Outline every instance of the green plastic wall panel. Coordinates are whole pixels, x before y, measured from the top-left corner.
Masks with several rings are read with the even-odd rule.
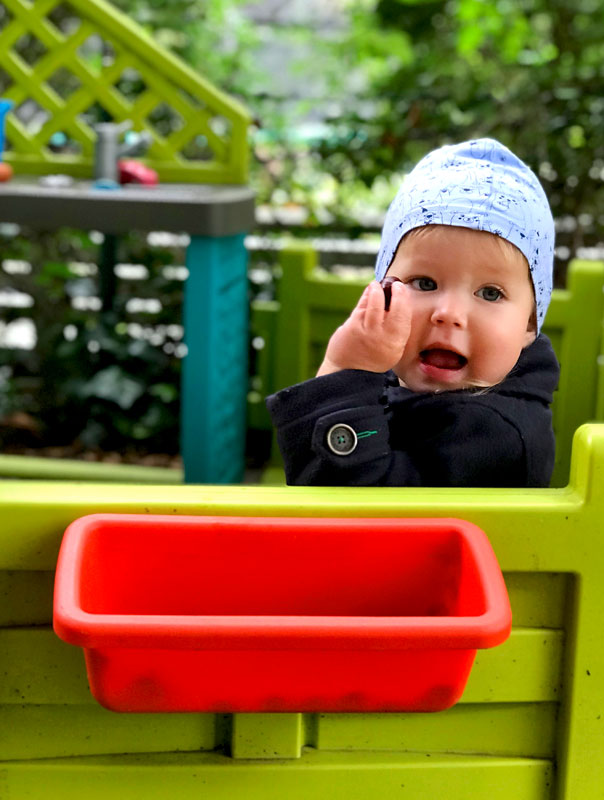
[[[54,584],[54,571],[38,572],[23,570],[6,570],[0,572],[0,628],[6,626],[33,625],[52,624],[52,604]]]
[[[600,800],[604,783],[604,729],[601,724],[604,705],[604,642],[601,635],[604,600],[600,587],[604,566],[601,530],[604,513],[604,426],[586,425],[575,436],[570,483],[563,489],[410,489],[229,486],[157,486],[26,481],[0,482],[0,584],[5,608],[0,634],[0,798],[151,798],[274,798],[280,797],[363,798],[398,796],[415,800],[446,796],[448,800],[542,798],[554,800]],[[97,512],[331,516],[457,516],[475,522],[487,532],[507,579],[515,624],[510,639],[499,647],[479,653],[461,703],[440,714],[338,714],[146,715],[114,714],[99,707],[89,694],[81,650],[61,642],[50,629],[51,578],[64,528],[77,516]],[[29,588],[33,601],[19,609]]]
[[[324,753],[310,750],[301,760],[281,762],[234,762],[221,755],[189,754],[107,758],[98,757],[25,764],[6,763],[0,766],[0,796],[11,799],[46,800],[106,800],[112,798],[135,800],[167,800],[171,798],[211,798],[215,800],[284,800],[374,800],[378,798],[414,798],[425,800],[442,797],[481,800],[546,800],[552,797],[553,769],[549,760],[445,755],[433,758],[426,754]]]
[[[276,340],[276,326],[280,307],[278,302],[257,300],[251,304],[250,317],[250,324],[254,361],[250,366],[251,381],[248,399],[247,426],[253,429],[271,429],[272,423],[264,401],[266,388],[276,385],[273,375],[274,360],[273,355],[273,347]],[[262,345],[259,349],[254,348],[255,339]]]
[[[553,703],[502,704],[462,704],[436,715],[421,715],[373,714],[320,716],[316,745],[320,750],[341,751],[411,751],[437,753],[479,754],[484,753],[512,757],[553,758],[555,754],[557,706]]]
[[[213,718],[206,719],[201,715],[116,715],[97,706],[10,705],[0,707],[0,745],[3,760],[15,760],[57,758],[92,755],[163,752],[211,751],[216,747]]]
[[[92,176],[95,133],[90,123],[91,113],[98,106],[115,122],[130,120],[135,130],[148,132],[153,139],[145,162],[157,170],[163,182],[246,183],[248,171],[247,112],[235,100],[227,96],[162,47],[139,26],[104,0],[3,0],[8,19],[0,34],[0,67],[10,80],[2,95],[14,102],[15,109],[25,102],[34,103],[47,115],[41,124],[24,125],[15,113],[8,113],[6,123],[7,152],[4,157],[20,173],[63,173],[85,178]],[[62,131],[70,142],[70,154],[56,155],[49,146],[52,135]],[[20,44],[28,38],[35,43],[40,54],[32,64],[21,55]],[[161,126],[167,118],[172,123],[168,134]]]
[[[308,740],[305,719],[311,715],[295,714],[261,713],[251,714],[234,714],[231,745],[231,754],[233,758],[254,759],[300,758],[303,747]]]
[[[563,652],[563,631],[515,628],[512,635],[508,641],[495,650],[483,651],[478,655],[463,698],[464,702],[508,702],[557,701],[560,696],[562,680],[561,668]]]
[[[554,290],[551,304],[544,323],[544,332],[550,336],[561,365],[560,383],[553,405],[553,418],[556,435],[556,460],[553,485],[561,486],[567,482],[573,433],[581,424],[597,419],[598,393],[598,359],[604,315],[604,264],[598,262],[574,261],[570,265],[566,290]]]
[[[604,320],[603,318],[600,334],[600,345],[598,359],[598,381],[597,396],[596,419],[600,421],[604,419]]]
[[[573,579],[571,575],[560,573],[534,572],[506,572],[505,579],[513,614],[514,624],[524,627],[559,628],[564,627],[567,611],[569,594]]]
[[[93,704],[93,699],[88,688],[82,650],[75,647],[64,647],[50,627],[0,629],[0,640],[3,654],[2,661],[2,680],[0,690],[0,701],[2,705],[26,703],[37,707],[42,705]]]

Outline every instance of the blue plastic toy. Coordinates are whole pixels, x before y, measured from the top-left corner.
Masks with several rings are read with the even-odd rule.
[[[13,106],[13,101],[5,99],[0,99],[0,162],[2,159],[2,155],[4,148],[4,123],[5,117],[8,112]]]

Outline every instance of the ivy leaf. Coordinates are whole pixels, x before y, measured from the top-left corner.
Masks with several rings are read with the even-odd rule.
[[[149,395],[158,398],[163,403],[170,403],[177,399],[179,392],[178,387],[173,384],[163,383],[157,384],[150,387],[148,391]]]
[[[135,402],[142,396],[145,390],[145,384],[130,377],[118,366],[112,366],[98,372],[94,377],[82,386],[80,392],[83,397],[93,397],[114,402],[125,410],[130,409]]]

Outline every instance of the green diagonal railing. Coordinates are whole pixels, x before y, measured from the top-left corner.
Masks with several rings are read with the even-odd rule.
[[[93,175],[94,122],[131,120],[135,131],[147,131],[153,138],[144,162],[157,171],[164,182],[246,183],[248,162],[247,128],[249,121],[247,111],[159,45],[143,29],[103,0],[3,0],[0,36],[0,69],[4,74],[2,95],[14,103],[13,112],[6,117],[6,159],[18,173],[43,174],[58,172],[84,178]],[[60,132],[66,136],[68,152],[58,154],[52,150],[52,136]],[[21,106],[37,111],[29,123],[24,122]],[[31,64],[24,57],[24,50],[35,55]]]

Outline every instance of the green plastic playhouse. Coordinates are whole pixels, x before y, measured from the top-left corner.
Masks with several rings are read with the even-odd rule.
[[[572,436],[576,423],[596,418],[602,403],[598,391],[604,264],[577,262],[571,266],[568,289],[555,291],[546,326],[564,363],[563,379],[555,401],[556,429],[561,446],[558,475],[566,476],[572,440],[570,479],[551,489],[459,489],[297,488],[274,486],[178,486],[56,481],[14,480],[0,482],[3,531],[0,546],[0,585],[2,589],[2,727],[0,777],[1,796],[40,798],[60,797],[191,798],[201,795],[213,798],[372,798],[376,797],[595,800],[603,794],[604,651],[601,634],[603,550],[600,538],[604,508],[604,426],[586,423]],[[512,635],[503,645],[479,653],[460,703],[438,713],[113,713],[96,704],[89,690],[82,650],[59,640],[52,629],[54,571],[64,530],[76,518],[95,513],[254,517],[393,518],[453,517],[475,523],[488,535],[504,574],[513,614]],[[284,254],[284,265],[298,262],[310,296],[313,282],[324,288],[314,298],[322,298],[333,280],[313,266],[314,254],[303,248]],[[256,308],[252,318],[278,329],[285,325],[286,301],[282,294],[283,307]],[[335,291],[358,295],[358,284],[336,282]],[[301,339],[301,353],[313,353],[312,341]],[[282,362],[274,367],[284,373],[292,366]]]
[[[564,367],[554,406],[558,441],[557,488],[532,490],[288,488],[277,486],[177,486],[71,481],[6,480],[0,483],[3,528],[0,537],[1,644],[0,651],[0,797],[37,800],[118,797],[127,800],[165,800],[169,798],[360,799],[388,798],[474,800],[598,800],[604,796],[604,646],[602,638],[604,550],[600,537],[604,515],[604,426],[595,423],[604,407],[601,359],[604,265],[575,263],[567,288],[556,292],[545,324]],[[387,518],[455,517],[477,524],[487,533],[504,574],[512,606],[513,630],[507,643],[479,655],[460,703],[438,713],[186,713],[148,714],[112,713],[101,708],[90,695],[82,651],[59,640],[52,630],[54,570],[64,530],[76,518],[98,512],[200,516]],[[252,309],[253,330],[268,343],[258,364],[260,392],[306,377],[334,322],[328,310],[338,294],[343,315],[359,294],[359,283],[338,281],[317,270],[313,251],[294,247],[283,254],[284,276],[278,301]],[[44,31],[56,2],[9,2],[5,3],[15,25],[32,23]],[[66,3],[97,27],[108,19],[108,6],[93,1]],[[260,404],[251,404],[250,423],[260,426],[266,423]],[[287,343],[291,358],[283,358],[280,333],[294,329]],[[9,126],[11,146],[16,134]]]
[[[575,435],[571,479],[567,488],[543,490],[324,489],[241,486],[155,486],[6,480],[0,488],[3,517],[0,575],[2,590],[2,726],[0,778],[1,796],[39,798],[118,797],[129,798],[336,797],[373,798],[378,796],[473,798],[601,798],[604,778],[601,755],[604,744],[601,721],[604,699],[601,625],[602,611],[601,575],[604,565],[600,536],[603,514],[604,434],[600,425],[586,425]],[[64,529],[77,517],[98,512],[297,517],[456,517],[476,523],[487,533],[504,573],[513,611],[513,634],[505,644],[478,656],[462,701],[448,711],[431,714],[270,714],[117,714],[104,710],[90,697],[82,651],[57,639],[51,628],[53,574]]]

